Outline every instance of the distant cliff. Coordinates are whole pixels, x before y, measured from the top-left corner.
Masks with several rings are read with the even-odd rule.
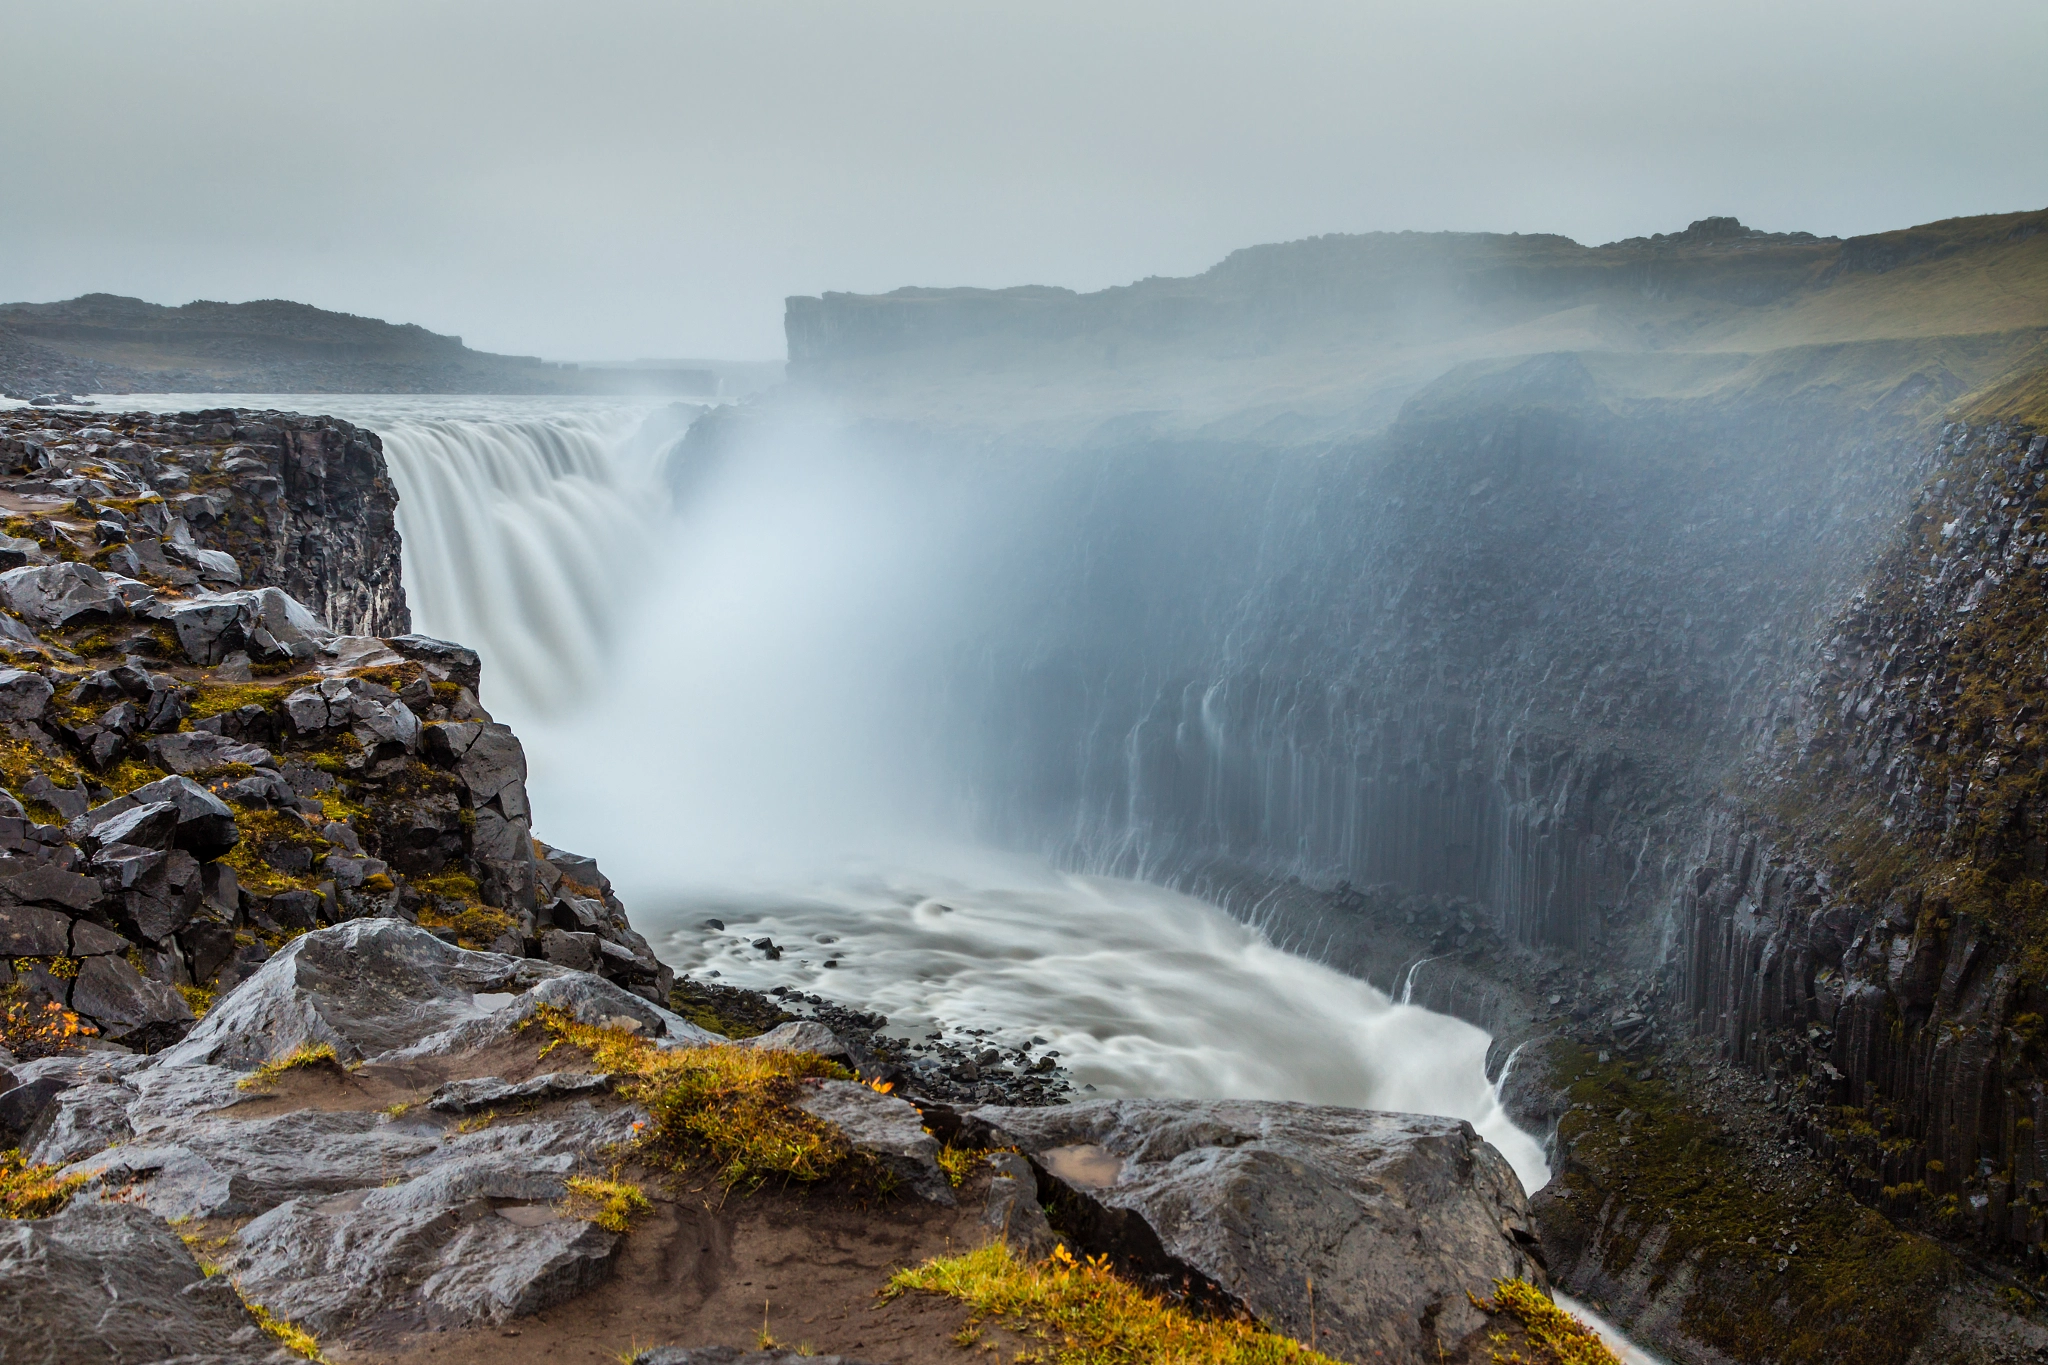
[[[456,337],[281,300],[232,304],[202,301],[169,308],[122,296],[93,294],[58,303],[0,305],[0,393],[25,399],[49,392],[258,392],[630,393],[708,395],[718,392],[718,376],[700,368],[588,368],[470,350]]]
[[[973,589],[992,623],[933,692],[989,835],[1087,867],[1173,881],[1234,906],[1288,944],[1490,1029],[1521,1121],[1554,1131],[1557,1180],[1536,1211],[1558,1281],[1682,1361],[1983,1362],[2041,1358],[2048,1124],[2048,791],[2040,736],[2048,487],[2048,212],[1962,219],[1838,242],[1703,219],[1683,233],[1587,248],[1557,237],[1454,234],[1330,238],[1240,251],[1204,275],[1097,292],[917,290],[790,301],[792,369],[862,440],[934,453],[934,465],[995,486],[985,542],[1002,558]],[[745,435],[734,419],[704,428],[703,452]]]
[[[1848,240],[1750,230],[1731,218],[1703,218],[1681,232],[1587,247],[1560,236],[1475,233],[1387,233],[1329,236],[1239,250],[1197,277],[1148,279],[1087,294],[1040,286],[996,290],[907,288],[879,295],[832,294],[788,299],[785,319],[791,375],[876,419],[1006,440],[1113,443],[1148,435],[1316,445],[1388,425],[1411,396],[1460,363],[1555,352],[1729,357],[1886,339],[1926,347],[1939,337],[2006,336],[2012,343],[2006,364],[2048,332],[2048,211],[1954,220]]]

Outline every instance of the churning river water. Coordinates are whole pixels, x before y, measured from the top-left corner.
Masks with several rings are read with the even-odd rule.
[[[338,395],[132,395],[100,404],[166,410],[235,406],[329,413],[380,431],[399,492],[407,590],[417,630],[473,645],[484,657],[484,701],[527,745],[536,830],[550,842],[598,857],[650,941],[674,967],[753,987],[789,985],[889,1015],[893,1031],[980,1028],[1009,1043],[1045,1038],[1077,1083],[1100,1095],[1284,1099],[1464,1117],[1503,1153],[1532,1192],[1550,1178],[1540,1139],[1512,1123],[1485,1071],[1489,1036],[1464,1021],[1396,1001],[1372,985],[1276,947],[1212,904],[1147,882],[1063,870],[1029,856],[977,846],[906,752],[915,723],[893,709],[905,639],[943,633],[962,606],[930,588],[969,547],[944,525],[945,507],[814,452],[785,452],[754,467],[713,471],[677,507],[662,469],[670,440],[636,439],[660,404],[612,399]],[[1632,1365],[1653,1359],[1614,1333],[1611,1341]],[[749,946],[765,935],[783,948],[778,961]],[[691,414],[660,413],[671,434]]]

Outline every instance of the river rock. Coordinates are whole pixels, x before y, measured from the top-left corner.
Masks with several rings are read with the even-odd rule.
[[[206,1276],[176,1233],[154,1214],[124,1205],[85,1203],[46,1219],[0,1222],[0,1355],[10,1365],[134,1365],[141,1362],[176,1362],[180,1365],[251,1365],[272,1359],[276,1343],[258,1327],[226,1278]]]
[[[1310,1329],[1306,1280],[1313,1278],[1320,1348],[1345,1359],[1432,1362],[1486,1324],[1467,1295],[1489,1295],[1497,1278],[1544,1279],[1522,1187],[1503,1157],[1460,1120],[1291,1103],[1224,1100],[1098,1100],[1050,1108],[986,1107],[971,1114],[1028,1155],[1055,1225],[1090,1252],[1105,1252],[1138,1274],[1248,1311],[1278,1330],[1305,1341]]]

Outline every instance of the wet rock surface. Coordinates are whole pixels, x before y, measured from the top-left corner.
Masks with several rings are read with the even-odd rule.
[[[602,980],[528,959],[462,950],[400,920],[361,920],[294,939],[179,1044],[155,1056],[83,1054],[24,1064],[17,1074],[44,1093],[22,1136],[31,1160],[65,1165],[88,1182],[64,1217],[91,1220],[96,1208],[162,1234],[187,1266],[191,1260],[163,1220],[202,1227],[205,1249],[249,1298],[317,1334],[344,1334],[399,1325],[493,1323],[526,1316],[588,1290],[607,1276],[620,1237],[566,1210],[570,1176],[602,1172],[647,1115],[610,1095],[606,1077],[556,1071],[517,1081],[461,1074],[512,1060],[503,1050],[543,1002],[598,1024],[636,1015],[637,1031],[668,1046],[720,1041]],[[343,1059],[287,1072],[292,1082],[251,1080],[253,1069],[315,1045]],[[378,1084],[429,1090],[425,1105],[374,1106]],[[280,1104],[271,1091],[286,1082],[302,1087],[296,1101]]]
[[[178,1235],[159,1218],[143,1210],[112,1204],[76,1204],[51,1218],[0,1223],[0,1347],[10,1365],[125,1365],[131,1362],[177,1361],[181,1365],[245,1365],[296,1359],[263,1332],[227,1280],[205,1275]]]
[[[1487,1322],[1466,1296],[1490,1294],[1495,1278],[1545,1279],[1525,1196],[1506,1161],[1461,1121],[1272,1102],[1096,1100],[1048,1108],[982,1108],[963,1115],[1024,1152],[1055,1229],[1167,1290],[1226,1309],[1241,1308],[1298,1340],[1310,1336],[1308,1279],[1314,1279],[1319,1346],[1341,1358],[1427,1361],[1461,1344]]]

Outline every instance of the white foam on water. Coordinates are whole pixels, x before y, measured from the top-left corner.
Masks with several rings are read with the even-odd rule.
[[[663,957],[689,972],[718,971],[725,982],[757,987],[788,985],[881,1011],[898,1030],[935,1026],[986,1029],[1008,1044],[1045,1038],[1077,1083],[1105,1096],[1292,1100],[1464,1118],[1501,1151],[1530,1190],[1548,1182],[1540,1143],[1509,1120],[1484,1072],[1489,1035],[1450,1016],[1395,1002],[1367,983],[1278,949],[1214,906],[1172,890],[1119,879],[1066,874],[1027,860],[963,851],[947,873],[874,868],[860,875],[635,902]],[[784,950],[774,962],[750,943],[766,935]],[[701,927],[707,917],[724,921],[723,932]]]

